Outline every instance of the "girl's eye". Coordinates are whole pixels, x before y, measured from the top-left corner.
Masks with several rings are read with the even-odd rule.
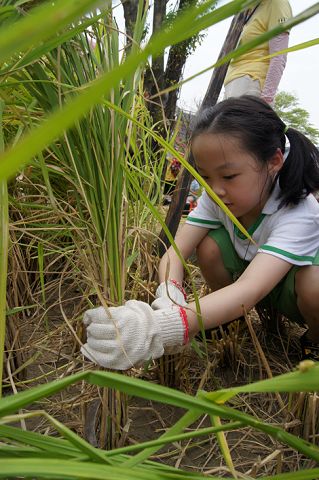
[[[229,180],[230,180],[236,177],[237,175],[238,174],[234,174],[232,175],[228,175],[223,177],[224,179]]]

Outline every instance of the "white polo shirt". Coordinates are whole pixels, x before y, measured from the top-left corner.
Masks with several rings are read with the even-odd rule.
[[[279,208],[280,201],[277,197],[281,189],[277,183],[259,217],[253,225],[247,229],[256,244],[255,245],[243,235],[216,203],[204,191],[199,200],[196,208],[190,212],[185,223],[195,226],[216,229],[224,226],[228,233],[235,249],[239,257],[244,260],[251,261],[258,252],[270,254],[280,258],[294,265],[312,265],[319,248],[319,205],[312,193],[296,205]]]

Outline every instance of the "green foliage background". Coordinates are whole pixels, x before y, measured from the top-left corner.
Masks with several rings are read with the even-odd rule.
[[[305,109],[300,106],[299,101],[296,95],[292,93],[281,91],[276,95],[274,108],[278,114],[288,126],[296,129],[300,131],[310,139],[314,144],[318,145],[319,141],[319,130],[315,126],[311,124],[310,119],[310,115]]]

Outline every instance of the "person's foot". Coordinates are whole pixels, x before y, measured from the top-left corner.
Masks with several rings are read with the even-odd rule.
[[[300,342],[302,353],[302,360],[308,360],[319,361],[319,344],[315,343],[308,339],[307,334],[307,332],[300,337]]]

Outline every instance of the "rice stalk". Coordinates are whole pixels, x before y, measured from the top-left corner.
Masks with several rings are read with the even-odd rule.
[[[313,393],[302,392],[300,393],[290,395],[288,410],[289,413],[295,421],[290,429],[295,435],[298,435],[310,442],[318,445],[319,423],[319,400],[317,392]]]

